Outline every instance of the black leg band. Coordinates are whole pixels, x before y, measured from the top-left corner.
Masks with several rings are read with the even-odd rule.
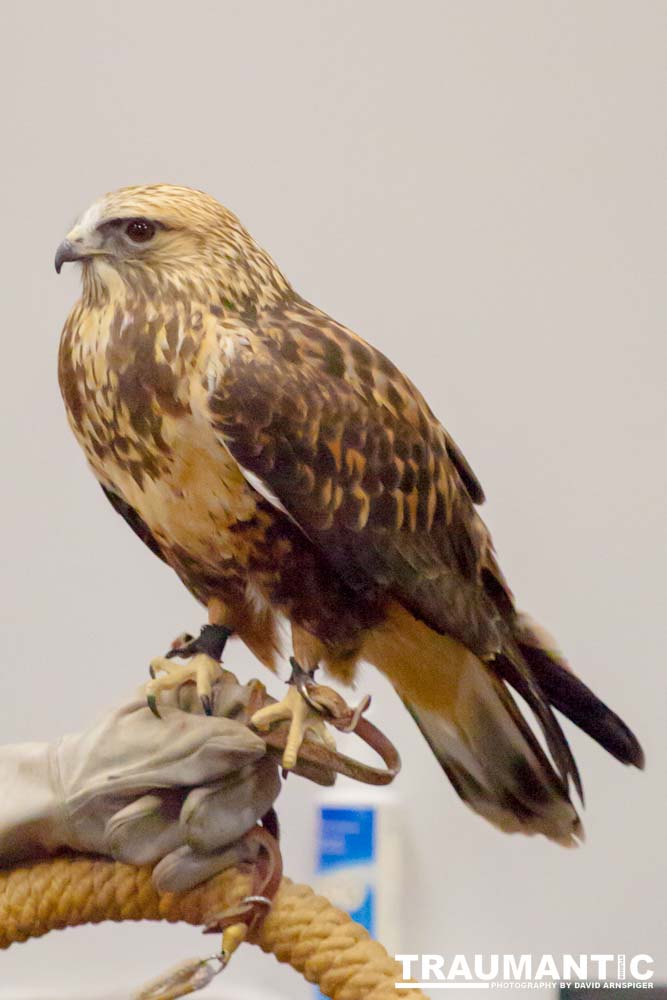
[[[217,661],[221,661],[226,642],[233,632],[230,628],[220,625],[207,624],[202,627],[197,643],[198,647],[198,652],[206,653]]]
[[[192,656],[198,653],[204,653],[220,663],[227,640],[234,630],[222,625],[207,624],[202,627],[199,637],[185,644],[172,649],[166,654],[167,658]]]

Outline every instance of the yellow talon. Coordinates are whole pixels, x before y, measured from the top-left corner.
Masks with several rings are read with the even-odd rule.
[[[336,744],[321,714],[309,705],[295,686],[291,685],[281,701],[258,710],[251,718],[251,724],[260,730],[267,730],[275,722],[290,720],[290,726],[281,764],[285,770],[291,770],[296,764],[300,747],[306,734],[311,733],[325,744],[328,749],[335,750]]]
[[[158,695],[163,691],[176,689],[187,683],[195,683],[198,695],[206,714],[210,715],[212,710],[211,697],[213,683],[222,675],[222,668],[219,662],[204,653],[197,653],[185,664],[176,663],[172,660],[162,656],[154,658],[150,664],[151,679],[147,684],[145,690],[149,708],[159,717],[157,706]]]

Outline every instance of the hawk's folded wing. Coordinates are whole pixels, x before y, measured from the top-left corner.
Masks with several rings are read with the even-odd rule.
[[[415,387],[383,355],[305,303],[282,315],[258,334],[250,331],[239,348],[228,352],[210,383],[209,418],[253,486],[291,518],[355,590],[385,590],[433,628],[456,637],[474,651],[485,654],[498,649],[498,608],[511,606],[511,598],[494,560],[489,534],[473,506],[484,499],[482,489],[464,457],[436,419]]]

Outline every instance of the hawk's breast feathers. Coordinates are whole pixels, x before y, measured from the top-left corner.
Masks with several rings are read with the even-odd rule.
[[[73,312],[61,345],[60,378],[72,425],[101,483],[134,511],[167,561],[173,549],[205,564],[223,557],[244,561],[243,540],[229,528],[255,518],[259,500],[268,501],[279,517],[288,517],[356,593],[385,593],[397,599],[433,628],[451,634],[485,657],[498,650],[497,610],[483,583],[485,574],[505,588],[495,564],[489,536],[473,505],[483,500],[482,489],[467,462],[414,387],[383,355],[297,296],[255,317],[251,325],[215,306],[166,300],[162,314],[152,301],[129,295],[124,304],[104,303],[85,317],[78,306]]]

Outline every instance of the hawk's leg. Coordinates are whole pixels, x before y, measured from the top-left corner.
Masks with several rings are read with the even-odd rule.
[[[189,682],[194,682],[206,715],[211,715],[211,697],[212,685],[221,673],[221,659],[227,640],[233,631],[225,625],[207,624],[201,630],[199,637],[195,638],[186,634],[179,636],[165,656],[153,658],[150,665],[151,680],[146,687],[147,702],[153,713],[159,716],[157,705],[157,699],[160,692],[178,687]],[[173,657],[189,658],[188,664],[178,664],[171,661]]]
[[[335,741],[327,728],[323,711],[311,695],[309,689],[317,687],[313,680],[314,667],[309,671],[303,669],[293,656],[290,660],[292,670],[287,693],[281,701],[261,709],[252,716],[251,722],[258,730],[267,730],[275,722],[290,720],[290,726],[281,764],[285,770],[291,770],[296,764],[299,750],[306,734],[310,732],[330,749],[336,750]]]
[[[185,632],[176,639],[167,653],[165,658],[170,659],[177,656],[186,658],[199,654],[204,654],[220,663],[228,639],[232,633],[232,629],[220,624],[207,624],[202,627],[199,637],[195,638]]]

